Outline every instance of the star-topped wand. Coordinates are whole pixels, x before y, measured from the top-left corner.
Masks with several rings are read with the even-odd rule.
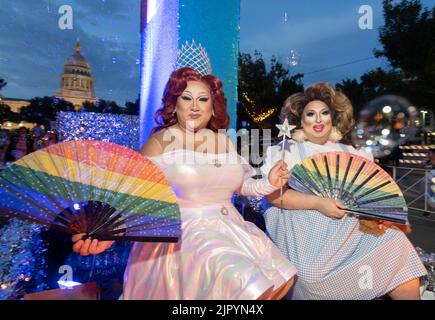
[[[278,137],[279,137],[283,136],[282,147],[282,154],[281,158],[283,162],[284,161],[285,149],[285,144],[286,138],[287,136],[290,140],[291,138],[291,134],[290,132],[297,126],[289,125],[287,117],[281,125],[276,125],[276,126],[280,131],[278,135]],[[281,210],[282,212],[283,202],[283,186],[281,186],[280,191]]]

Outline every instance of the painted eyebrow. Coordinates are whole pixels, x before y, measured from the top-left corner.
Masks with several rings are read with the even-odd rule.
[[[197,95],[205,95],[209,96],[209,93],[205,92],[201,92]],[[183,94],[187,94],[194,95],[189,91],[183,91],[182,95]]]
[[[326,107],[322,109],[321,108],[320,112],[327,111],[329,111],[329,108]],[[306,113],[311,112],[316,112],[316,110],[312,109],[308,109],[310,110],[306,111]]]

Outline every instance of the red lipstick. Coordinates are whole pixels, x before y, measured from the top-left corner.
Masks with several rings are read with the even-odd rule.
[[[325,125],[321,124],[318,124],[313,126],[313,130],[316,132],[322,132],[324,129]]]

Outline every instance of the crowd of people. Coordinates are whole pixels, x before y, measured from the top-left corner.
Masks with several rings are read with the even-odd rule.
[[[30,130],[25,127],[21,127],[15,130],[0,129],[0,170],[4,169],[8,164],[13,162],[32,152],[43,148],[58,142],[58,137],[56,131],[45,130],[44,126],[38,126],[31,130]]]

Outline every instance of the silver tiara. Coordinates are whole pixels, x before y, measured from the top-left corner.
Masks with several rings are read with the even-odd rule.
[[[180,50],[176,66],[178,68],[189,67],[194,69],[203,75],[211,74],[212,72],[211,63],[209,58],[205,49],[201,44],[197,45],[193,39],[190,45],[188,41],[183,45],[182,45]]]

